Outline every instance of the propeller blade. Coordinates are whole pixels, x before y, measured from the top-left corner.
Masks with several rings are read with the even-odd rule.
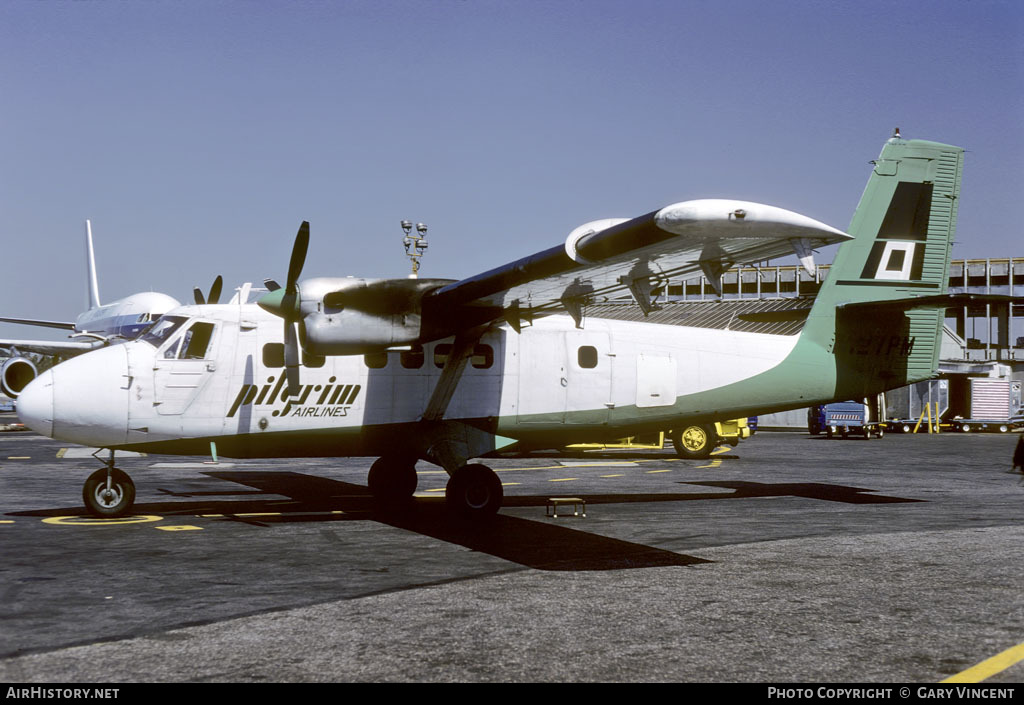
[[[218,304],[223,284],[223,278],[218,274],[211,288],[208,299],[210,304]]]
[[[201,289],[195,286],[193,290],[195,303],[198,305],[205,305],[205,300],[202,293]]]
[[[295,324],[286,319],[284,326],[284,345],[285,371],[288,387],[289,394],[295,396],[298,394],[300,385],[299,378],[299,348]]]
[[[273,280],[264,280],[270,291],[258,299],[256,303],[265,310],[283,318],[288,322],[294,322],[301,317],[301,299],[299,291],[298,280],[304,265],[309,242],[309,221],[303,221],[296,236],[289,264],[287,284],[283,289]]]
[[[308,221],[303,221],[296,236],[289,265],[286,287],[287,294],[295,294],[297,291],[297,282],[303,268],[307,252],[309,241],[309,225]]]

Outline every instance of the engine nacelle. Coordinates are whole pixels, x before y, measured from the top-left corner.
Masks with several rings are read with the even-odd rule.
[[[301,282],[301,314],[300,339],[304,351],[317,356],[363,354],[416,343],[423,337],[421,300],[425,294],[448,284],[452,280],[432,279],[347,279],[317,278]]]
[[[23,357],[14,357],[5,361],[0,369],[0,388],[9,397],[16,398],[25,386],[37,376],[38,372],[34,363]]]
[[[421,316],[417,313],[375,315],[352,309],[346,309],[333,313],[314,313],[306,316],[303,320],[301,341],[303,349],[312,354],[321,356],[361,354],[383,350],[389,347],[413,344],[419,339],[421,330]]]

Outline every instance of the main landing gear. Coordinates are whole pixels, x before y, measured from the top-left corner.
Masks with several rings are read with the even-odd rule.
[[[483,464],[466,464],[450,472],[445,494],[447,508],[456,516],[474,520],[487,518],[496,514],[502,505],[503,493],[501,482],[493,470]],[[368,474],[368,487],[375,498],[388,506],[394,506],[410,500],[417,487],[417,477],[415,471],[416,458],[382,457],[373,463]]]
[[[82,494],[84,504],[90,513],[99,518],[114,518],[123,516],[129,512],[135,501],[135,486],[128,474],[114,466],[114,454],[112,450],[105,467],[93,472],[84,483]]]
[[[459,516],[470,519],[482,519],[495,515],[501,507],[503,500],[503,490],[501,482],[493,470],[483,464],[467,464],[452,472],[446,487],[446,503],[449,509]]]

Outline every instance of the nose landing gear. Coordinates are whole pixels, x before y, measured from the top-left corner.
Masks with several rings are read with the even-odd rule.
[[[84,503],[89,512],[99,518],[114,518],[123,516],[128,513],[134,504],[135,494],[135,486],[128,474],[113,466],[115,454],[111,451],[105,467],[93,472],[84,483],[82,494]]]

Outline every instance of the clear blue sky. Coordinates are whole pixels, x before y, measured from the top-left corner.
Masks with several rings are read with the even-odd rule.
[[[633,217],[673,202],[702,197],[733,197],[786,207],[845,229],[875,158],[896,125],[905,136],[949,142],[968,148],[956,257],[1024,256],[1024,241],[1015,211],[1024,197],[1024,6],[1018,1],[726,1],[487,0],[288,2],[44,2],[9,0],[0,4],[0,256],[7,294],[0,308],[7,315],[71,320],[84,307],[83,220],[92,219],[103,300],[151,289],[190,301],[192,287],[224,274],[227,288],[270,276],[284,279],[293,236],[302,219],[311,221],[312,241],[304,275],[406,276],[399,220],[426,221],[431,243],[420,276],[462,278],[557,244],[582,222],[605,217]],[[1,337],[48,337],[39,329],[3,325]]]

